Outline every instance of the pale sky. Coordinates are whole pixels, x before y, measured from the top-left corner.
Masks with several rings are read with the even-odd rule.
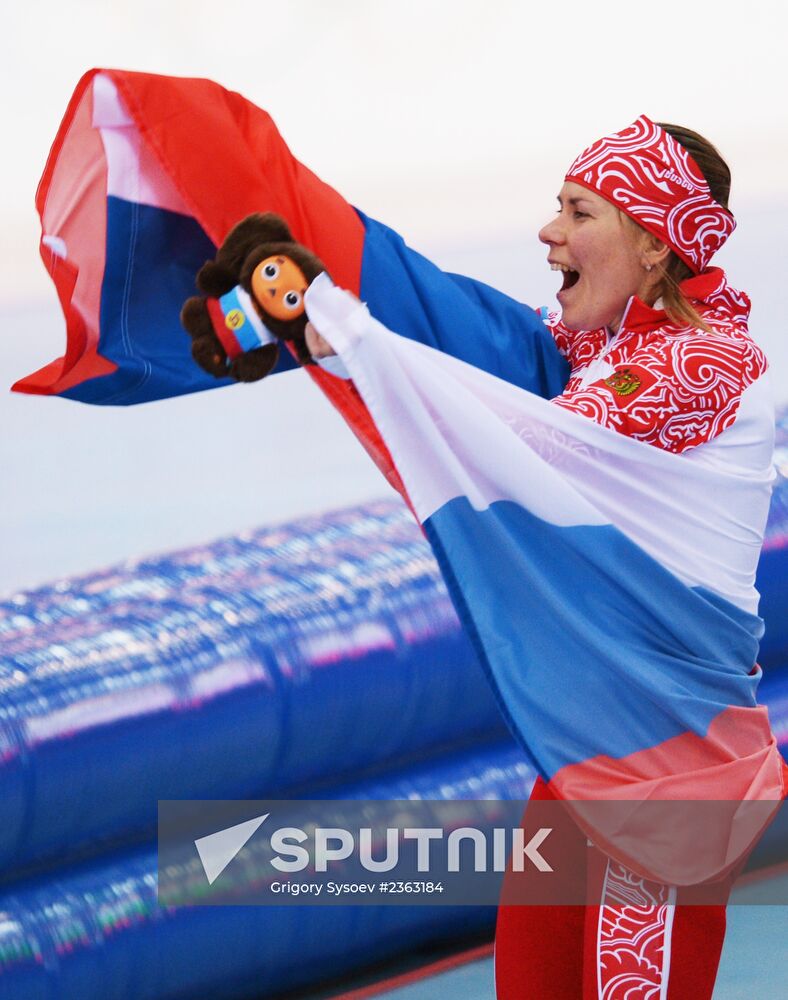
[[[507,0],[295,0],[256,4],[234,0],[140,0],[118,6],[101,0],[26,0],[4,10],[2,53],[4,146],[0,298],[41,291],[48,280],[35,262],[37,234],[32,195],[73,85],[87,68],[98,65],[213,78],[270,110],[295,154],[366,212],[396,228],[418,245],[532,230],[551,208],[565,168],[584,145],[645,113],[657,120],[684,123],[711,138],[730,161],[734,178],[733,205],[773,199],[788,205],[785,176],[788,159],[788,82],[784,46],[788,31],[786,5],[780,2],[639,4],[624,0],[529,4]]]
[[[788,222],[788,78],[784,45],[788,32],[786,6],[779,2],[639,4],[609,0],[532,5],[510,0],[306,0],[272,3],[141,0],[122,6],[96,0],[27,0],[4,9],[0,67],[4,80],[0,248],[0,380],[6,385],[63,352],[64,336],[53,288],[39,260],[34,190],[69,97],[82,72],[95,65],[213,78],[269,110],[295,154],[359,208],[393,227],[440,265],[482,278],[533,305],[553,305],[557,279],[548,271],[535,231],[551,214],[565,169],[583,146],[641,115],[687,125],[712,139],[731,164],[738,229],[718,260],[754,299],[753,332],[772,358],[779,398],[788,399],[788,255],[784,249]],[[388,492],[375,471],[300,372],[267,383],[121,410],[0,393],[0,464],[4,478],[0,549],[8,556],[0,578],[0,591],[152,551]],[[288,438],[282,429],[281,410],[299,409]],[[203,456],[219,453],[225,458],[220,474]]]

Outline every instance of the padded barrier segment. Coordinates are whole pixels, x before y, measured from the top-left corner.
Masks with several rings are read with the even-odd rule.
[[[2,607],[0,678],[0,868],[68,852],[100,840],[154,828],[158,798],[239,798],[260,796],[352,775],[430,753],[436,747],[504,735],[504,727],[468,641],[461,631],[434,561],[409,512],[400,503],[380,502],[246,535],[63,582],[8,599]]]
[[[16,885],[0,893],[0,1000],[136,1000],[171,997],[219,998],[263,996],[338,975],[413,948],[492,928],[495,908],[426,906],[352,907],[331,906],[159,908],[156,901],[156,848],[147,847],[54,873],[49,881]],[[455,754],[375,781],[348,786],[343,792],[361,798],[404,799],[414,795],[429,798],[527,798],[534,776],[518,749],[507,743]]]

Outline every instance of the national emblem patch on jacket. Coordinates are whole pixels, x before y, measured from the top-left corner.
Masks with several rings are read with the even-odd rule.
[[[597,384],[607,386],[616,396],[621,404],[625,406],[629,402],[637,397],[655,384],[658,377],[641,365],[621,365],[608,377],[600,380]]]
[[[624,403],[636,397],[656,383],[656,376],[644,367],[630,364],[618,368],[609,376],[602,380],[603,384],[613,391],[617,397],[621,397]]]

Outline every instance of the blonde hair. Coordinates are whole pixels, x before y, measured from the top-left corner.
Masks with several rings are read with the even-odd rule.
[[[656,298],[661,298],[663,309],[673,324],[686,325],[702,329],[706,332],[713,332],[680,287],[681,282],[692,276],[693,272],[672,250],[665,263],[658,266],[660,275],[654,288]]]

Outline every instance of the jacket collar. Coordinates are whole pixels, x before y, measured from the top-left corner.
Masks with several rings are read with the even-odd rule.
[[[718,309],[746,324],[747,317],[749,313],[749,299],[728,286],[724,271],[720,268],[712,267],[681,282],[680,288],[701,314],[708,308]],[[627,330],[645,332],[664,326],[669,320],[664,310],[646,305],[638,296],[631,296],[620,327],[620,331]]]

